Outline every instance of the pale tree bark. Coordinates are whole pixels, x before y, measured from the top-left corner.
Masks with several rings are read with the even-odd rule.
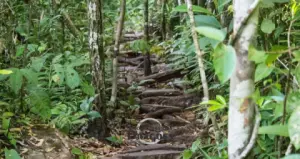
[[[103,4],[102,0],[88,0],[88,8],[89,30],[89,39],[88,37],[89,43],[90,55],[92,75],[92,83],[95,89],[97,95],[94,102],[96,109],[101,115],[102,117],[95,120],[90,127],[90,131],[92,131],[94,137],[100,138],[104,138],[107,134],[106,117],[106,113],[105,90],[105,78],[104,80],[105,74],[105,59],[103,47],[103,15],[102,10]]]
[[[144,39],[148,45],[149,43],[149,8],[148,4],[149,6],[149,2],[148,0],[144,0]],[[150,56],[149,50],[148,52],[147,50],[146,55],[144,55],[144,75],[147,76],[151,74],[152,73],[151,69]]]
[[[113,73],[112,88],[112,92],[110,101],[112,102],[112,105],[114,105],[116,104],[117,94],[117,89],[118,71],[118,62],[117,57],[119,53],[120,49],[120,39],[121,37],[124,24],[124,20],[126,8],[126,0],[121,0],[120,9],[120,16],[117,25],[115,37],[114,53],[113,60]]]
[[[244,151],[252,141],[250,140],[252,133],[254,125],[255,109],[255,104],[251,96],[254,92],[255,88],[254,83],[254,77],[255,65],[248,58],[248,49],[253,37],[255,36],[258,20],[258,11],[257,7],[253,7],[253,5],[257,5],[258,0],[234,0],[233,4],[234,6],[234,34],[233,32],[234,41],[233,45],[234,45],[236,52],[236,61],[237,61],[235,70],[231,78],[230,87],[229,117],[228,132],[228,151],[230,159],[239,159],[244,157]]]
[[[203,59],[201,49],[200,51],[200,46],[198,36],[196,31],[194,15],[192,8],[192,5],[191,0],[186,0],[187,4],[188,12],[188,14],[190,18],[191,28],[192,32],[192,36],[196,52],[197,56],[198,64],[200,72],[202,86],[204,95],[203,100],[204,101],[208,101],[209,99],[209,93],[207,80],[206,78],[205,67],[203,63]],[[213,126],[216,138],[217,144],[219,144],[219,138],[220,140],[219,133],[219,129],[214,115],[208,112],[209,118],[211,119]]]

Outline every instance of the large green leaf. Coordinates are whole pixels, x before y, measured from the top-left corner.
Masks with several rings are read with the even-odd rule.
[[[204,8],[199,6],[194,5],[192,6],[193,12],[203,13],[210,14],[212,13],[208,10]],[[175,8],[174,7],[174,11],[181,12],[185,12],[189,11],[187,10],[187,6],[185,3],[184,5],[180,5]]]
[[[23,55],[25,49],[25,45],[19,45],[18,47],[17,45],[16,52],[16,56],[18,57],[22,55]]]
[[[188,150],[184,150],[182,154],[183,159],[190,159],[192,157],[193,153],[192,151],[187,149]]]
[[[201,26],[202,27],[197,27],[196,30],[199,34],[204,35],[204,36],[218,41],[222,41],[224,40],[226,36],[225,32],[224,32],[221,30],[211,27]]]
[[[220,28],[222,27],[220,23],[214,16],[200,15],[196,15],[195,18],[195,22],[197,27],[200,26],[204,26],[213,27],[218,29],[222,29]]]
[[[259,128],[258,134],[264,134],[277,135],[287,137],[289,136],[288,126],[284,125],[274,125],[270,126],[263,126]]]
[[[272,33],[275,29],[275,25],[272,21],[268,19],[264,19],[261,25],[261,29],[263,32],[268,34]]]
[[[34,84],[38,84],[38,74],[31,69],[21,69],[21,71],[23,75],[28,81],[29,83]]]
[[[268,66],[264,63],[262,63],[258,65],[255,71],[255,82],[257,82],[265,78],[271,74],[274,68],[273,66]]]
[[[298,150],[300,149],[300,122],[299,118],[300,114],[300,108],[298,107],[292,114],[290,118],[288,123],[288,127],[290,139],[295,147],[297,151]]]
[[[265,62],[265,61],[267,58],[267,56],[265,52],[263,51],[259,51],[255,49],[253,45],[250,45],[249,48],[249,52],[248,56],[250,60],[255,62],[256,64],[260,63]]]
[[[291,92],[288,97],[287,102],[287,110],[289,113],[294,111],[295,110],[299,107],[300,107],[299,100],[300,102],[300,91],[294,91],[296,92]]]
[[[78,71],[75,71],[72,67],[68,67],[67,65],[65,72],[66,78],[66,84],[72,89],[73,89],[79,86],[80,84],[80,78],[77,72]]]
[[[218,45],[213,54],[213,63],[215,71],[219,79],[222,83],[225,83],[231,76],[234,71],[234,70],[236,63],[235,49],[231,46],[227,46],[221,43],[221,44]]]
[[[14,68],[10,70],[14,71],[13,72],[10,76],[9,81],[11,89],[13,90],[15,94],[18,94],[22,86],[23,81],[23,77],[21,71],[19,69],[15,68]]]
[[[11,71],[13,70],[6,70],[2,69],[4,70],[0,70],[0,75],[8,75],[14,72]]]
[[[46,56],[38,57],[33,57],[31,58],[32,62],[32,63],[31,65],[34,70],[38,72],[41,70],[44,65],[45,61],[49,56],[50,55],[44,55]]]
[[[5,149],[5,159],[21,159],[20,155],[18,154],[16,150],[13,149],[9,150],[6,148]]]
[[[32,106],[31,111],[42,117],[44,120],[49,119],[51,115],[51,111],[50,107],[51,103],[49,95],[41,88],[35,87],[31,87],[29,91],[29,97],[30,105]]]
[[[55,75],[52,76],[52,80],[59,85],[62,85],[64,83],[65,79],[65,67],[60,64],[54,64],[53,66],[55,74]]]

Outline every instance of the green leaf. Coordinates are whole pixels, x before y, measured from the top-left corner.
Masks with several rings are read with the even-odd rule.
[[[13,149],[9,150],[6,148],[5,149],[5,159],[21,159],[20,155],[18,154],[16,150]]]
[[[25,45],[21,45],[17,46],[16,50],[17,48],[16,55],[17,57],[22,56],[24,52],[25,48]]]
[[[210,100],[208,101],[204,101],[199,104],[201,105],[222,105],[222,104],[214,100]]]
[[[7,112],[3,113],[2,117],[7,118],[13,117],[14,115],[14,113],[10,112]]]
[[[261,25],[261,29],[263,32],[268,34],[272,33],[275,29],[275,25],[272,21],[268,19],[264,19]]]
[[[193,5],[192,8],[193,12],[203,13],[210,14],[212,13],[208,10],[204,8],[199,6]],[[179,12],[186,12],[188,11],[187,6],[185,3],[184,5],[180,5],[174,8],[174,11]]]
[[[290,139],[292,142],[296,149],[297,150],[299,150],[300,148],[300,122],[299,118],[300,114],[300,108],[298,107],[292,114],[288,122],[288,127]]]
[[[86,94],[90,96],[94,96],[95,94],[95,88],[91,85],[85,82],[82,82],[81,85],[82,91]]]
[[[193,154],[194,153],[190,150],[184,150],[184,152],[182,154],[183,159],[191,159],[191,158]]]
[[[200,15],[195,15],[195,23],[197,27],[200,26],[213,27],[219,29],[223,28],[222,27],[220,23],[214,16]]]
[[[197,140],[193,142],[191,149],[191,150],[194,154],[198,149],[201,143],[201,142],[198,138]]]
[[[12,69],[13,73],[10,76],[9,81],[11,89],[13,90],[15,94],[18,94],[22,86],[23,81],[23,77],[21,71],[19,69],[15,68]]]
[[[82,155],[83,153],[81,149],[77,148],[73,147],[75,148],[72,148],[71,153],[75,155]]]
[[[299,159],[300,158],[300,154],[292,154],[287,156],[286,156],[283,158],[281,159]]]
[[[273,66],[268,66],[264,63],[262,63],[258,65],[255,71],[255,82],[257,82],[265,78],[271,74],[274,68]]]
[[[65,68],[60,64],[54,64],[53,67],[54,67],[54,71],[56,74],[52,76],[52,80],[59,85],[62,85],[64,83],[65,79]]]
[[[284,125],[274,125],[270,126],[263,126],[259,128],[258,134],[268,134],[281,136],[288,137],[289,135],[288,126]]]
[[[231,46],[227,46],[221,43],[217,47],[214,51],[213,56],[213,63],[215,71],[221,83],[225,83],[231,76],[234,71],[235,66],[236,62],[236,57],[234,48]]]
[[[51,108],[50,110],[51,103],[49,95],[41,88],[35,87],[29,90],[29,101],[31,105],[32,106],[31,111],[35,113],[41,117],[45,120],[50,118],[51,116]]]
[[[224,108],[226,107],[223,105],[212,105],[214,106],[210,106],[208,109],[209,112],[213,112]]]
[[[77,72],[78,71],[76,71],[71,67],[67,67],[65,71],[66,79],[66,84],[72,89],[73,89],[79,86],[80,84],[80,78]]]
[[[44,65],[45,61],[48,57],[47,54],[46,56],[40,57],[33,57],[31,58],[32,62],[32,64],[31,65],[34,70],[38,72],[41,70]]]
[[[45,43],[43,43],[38,47],[38,51],[41,53],[46,50],[47,46]]]
[[[37,85],[38,83],[38,74],[31,69],[21,69],[21,71],[23,75],[28,81],[29,83]]]
[[[288,112],[292,112],[298,108],[299,107],[300,107],[299,103],[300,99],[300,91],[296,91],[298,92],[291,92],[288,97],[287,102],[287,110]]]
[[[226,105],[226,101],[224,97],[219,95],[217,95],[216,98],[221,104]]]
[[[10,119],[6,118],[2,118],[2,129],[7,130],[8,130],[10,125],[10,120],[12,119],[8,118]]]
[[[95,111],[91,111],[87,113],[88,116],[94,119],[96,118],[100,118],[101,116],[99,112]]]
[[[11,70],[0,70],[0,75],[8,75],[14,72]]]
[[[197,27],[196,30],[199,34],[204,35],[206,37],[216,40],[221,42],[222,41],[225,39],[226,35],[223,31],[212,27],[200,26],[202,27]]]
[[[260,51],[256,50],[254,46],[252,45],[250,45],[249,48],[249,54],[248,54],[250,62],[251,61],[253,61],[257,64],[264,62],[265,62],[265,61],[267,58],[267,56],[265,52],[264,51]]]

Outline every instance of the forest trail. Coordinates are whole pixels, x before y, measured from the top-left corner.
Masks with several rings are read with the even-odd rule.
[[[119,57],[119,84],[126,88],[127,95],[133,95],[135,103],[140,106],[135,112],[133,117],[136,122],[135,124],[130,124],[126,126],[125,143],[128,146],[133,148],[122,152],[110,158],[111,159],[122,158],[139,159],[137,158],[150,159],[159,159],[157,158],[169,159],[178,158],[184,149],[188,148],[198,137],[208,137],[208,128],[204,127],[202,122],[198,120],[195,113],[187,108],[200,103],[200,95],[194,94],[187,94],[183,91],[191,86],[181,84],[180,82],[185,74],[182,69],[172,69],[161,59],[156,55],[151,55],[152,74],[148,76],[143,76],[143,56],[140,54],[136,54],[129,51],[126,52]],[[141,123],[139,129],[140,133],[137,132],[137,127],[136,123]],[[145,120],[144,123],[140,121]]]

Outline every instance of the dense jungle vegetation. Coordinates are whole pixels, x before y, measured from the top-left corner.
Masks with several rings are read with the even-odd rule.
[[[63,159],[77,158],[81,159],[104,158],[119,159],[126,158],[135,159],[172,158],[192,159],[196,158],[215,159],[240,159],[244,158],[267,159],[300,159],[300,68],[300,31],[300,0],[84,0],[0,0],[0,159],[48,159],[52,158]]]

